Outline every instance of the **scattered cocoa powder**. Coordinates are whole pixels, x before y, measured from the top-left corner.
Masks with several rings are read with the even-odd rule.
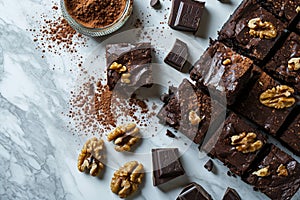
[[[91,28],[102,28],[111,24],[118,20],[122,14],[125,8],[126,4],[126,0],[88,0],[90,1],[82,0],[65,0],[65,5],[67,10],[71,17],[75,19],[79,23],[86,27]]]

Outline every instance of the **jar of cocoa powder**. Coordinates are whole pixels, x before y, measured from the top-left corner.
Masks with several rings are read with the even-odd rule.
[[[132,12],[133,0],[61,0],[61,6],[62,12],[64,17],[72,27],[80,33],[89,36],[102,36],[107,35],[117,30],[124,25],[130,16]]]

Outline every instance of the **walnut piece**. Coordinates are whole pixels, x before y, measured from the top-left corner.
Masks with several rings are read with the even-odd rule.
[[[127,71],[127,70],[126,66],[123,66],[123,65],[116,62],[113,62],[109,68],[109,69],[117,71],[118,73],[122,73]]]
[[[294,93],[294,89],[288,86],[284,85],[279,85],[277,86],[267,90],[260,95],[260,102],[264,105],[268,107],[279,109],[287,108],[292,106],[294,105],[296,101],[294,97],[292,97],[290,96]]]
[[[114,144],[117,145],[115,148],[116,151],[130,151],[131,147],[132,146],[140,140],[139,129],[134,123],[129,123],[129,124],[122,126],[117,127],[117,128],[110,133],[109,133],[107,137],[108,141],[110,141],[114,140]]]
[[[94,137],[94,138],[89,139],[84,145],[78,157],[78,161],[77,166],[79,171],[82,172],[86,171],[87,173],[89,170],[90,175],[94,176],[98,176],[104,167],[103,163],[101,162],[103,158],[104,145],[104,141],[102,139],[98,139]]]
[[[270,175],[269,168],[269,166],[268,166],[266,167],[265,167],[261,169],[259,169],[259,170],[252,173],[254,175],[256,175],[260,177],[265,177]]]
[[[113,193],[118,194],[120,198],[125,198],[127,197],[136,191],[141,183],[144,176],[144,169],[142,164],[140,164],[136,161],[132,161],[127,163],[114,173],[114,174],[112,178],[110,186]]]
[[[288,172],[286,168],[283,164],[279,164],[281,165],[277,168],[276,172],[278,173],[278,176],[288,176]]]
[[[129,84],[131,82],[129,78],[130,78],[131,74],[129,73],[125,73],[123,74],[122,74],[121,78],[121,82],[124,83]]]
[[[296,58],[291,58],[288,62],[288,69],[291,71],[296,71],[300,69],[300,57]]]
[[[276,37],[277,35],[277,31],[273,24],[269,22],[261,22],[263,21],[259,18],[253,18],[255,19],[251,19],[248,23],[248,27],[250,28],[249,33],[251,35],[255,37],[258,37],[262,39],[264,38],[267,39],[271,39]]]
[[[263,146],[263,142],[260,140],[256,140],[257,135],[256,134],[251,132],[247,134],[245,132],[242,133],[238,135],[235,135],[231,137],[231,145],[235,146],[235,148],[239,151],[243,153],[249,153],[254,152],[258,150]]]
[[[229,59],[226,59],[221,63],[226,66],[227,65],[231,64],[233,62]]]
[[[189,120],[192,125],[197,125],[206,117],[204,116],[203,116],[200,118],[195,111],[193,111],[193,110],[189,112]]]

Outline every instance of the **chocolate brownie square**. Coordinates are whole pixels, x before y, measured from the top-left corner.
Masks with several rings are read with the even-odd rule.
[[[252,125],[247,122],[232,112],[225,121],[224,126],[220,127],[205,146],[205,150],[209,152],[209,155],[222,161],[224,165],[228,166],[230,170],[234,173],[238,175],[242,175],[249,167],[263,147],[266,142],[266,139],[260,131]]]
[[[296,155],[300,156],[300,113],[296,118],[283,133],[280,137],[281,141],[283,141]]]
[[[225,113],[226,111],[225,107],[213,100],[203,92],[195,87],[195,86],[186,79],[184,79],[182,83],[176,88],[172,87],[167,98],[164,98],[165,104],[157,115],[160,120],[160,123],[166,124],[180,131],[197,144],[201,144],[209,128],[218,127],[221,122],[222,113]]]
[[[264,69],[268,72],[274,77],[287,84],[295,88],[296,92],[299,93],[300,91],[300,36],[295,33],[291,33],[282,46],[283,47],[280,47],[276,53],[265,66]]]
[[[259,162],[255,163],[252,167],[242,179],[246,182],[258,189],[265,194],[270,198],[274,200],[286,200],[291,199],[298,190],[300,186],[300,164],[290,156],[286,153],[281,150],[277,147],[272,144],[268,152]]]
[[[152,57],[151,53],[152,51],[150,43],[139,43],[135,44],[123,43],[117,44],[110,44],[106,46],[106,52],[107,74],[107,84],[110,90],[118,91],[118,92],[126,94],[131,94],[140,87],[145,86],[152,84],[152,72],[151,63]]]
[[[276,16],[283,21],[288,23],[289,24],[293,23],[296,19],[300,8],[300,0],[257,0],[262,6],[263,7],[274,15]]]
[[[234,110],[266,130],[269,134],[275,135],[283,124],[289,115],[296,105],[297,101],[293,94],[293,89],[285,85],[282,85],[265,73],[260,71],[260,74],[258,80],[256,80],[253,87],[248,89],[250,90],[248,94],[241,95],[240,99],[237,102],[233,107]]]
[[[253,66],[253,62],[249,58],[242,56],[220,42],[212,42],[211,46],[207,49],[201,57],[196,63],[190,74],[191,79],[197,82],[197,86],[206,88],[206,87],[215,92],[217,92],[218,96],[222,97],[226,94],[227,104],[231,105],[235,102],[236,97],[240,92],[248,81],[250,77]]]
[[[268,55],[273,51],[274,47],[284,34],[284,30],[287,26],[287,24],[282,22],[269,12],[261,7],[255,0],[244,0],[234,13],[225,24],[219,33],[219,40],[229,46],[235,48],[233,49],[253,59],[256,63],[260,63],[265,60]]]

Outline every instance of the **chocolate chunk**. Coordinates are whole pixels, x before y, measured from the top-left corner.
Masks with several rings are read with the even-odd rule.
[[[201,186],[199,184],[192,182],[194,183],[192,183],[185,187],[179,195],[176,200],[212,200],[212,198],[208,192]]]
[[[179,157],[179,153],[177,148],[162,148],[160,149],[152,149],[152,153],[153,173],[153,185],[156,186],[164,183],[184,174],[185,172],[180,162]]]
[[[168,23],[170,27],[174,29],[192,32],[197,32],[200,22],[201,17],[203,13],[205,2],[201,2],[192,0],[173,0],[171,12]]]
[[[213,163],[211,159],[209,160],[208,160],[204,166],[204,168],[206,168],[209,172],[213,170]]]
[[[150,3],[151,8],[152,7],[156,7],[159,6],[160,2],[159,0],[151,0]]]
[[[241,199],[238,193],[232,188],[228,187],[224,195],[222,200],[241,200]]]
[[[172,138],[176,138],[176,134],[175,136],[171,131],[167,129],[167,133],[166,134],[167,136]]]
[[[188,49],[187,44],[182,41],[178,39],[176,39],[175,43],[171,51],[166,57],[164,60],[164,62],[168,64],[174,68],[179,71],[182,71],[186,62],[188,58]]]

